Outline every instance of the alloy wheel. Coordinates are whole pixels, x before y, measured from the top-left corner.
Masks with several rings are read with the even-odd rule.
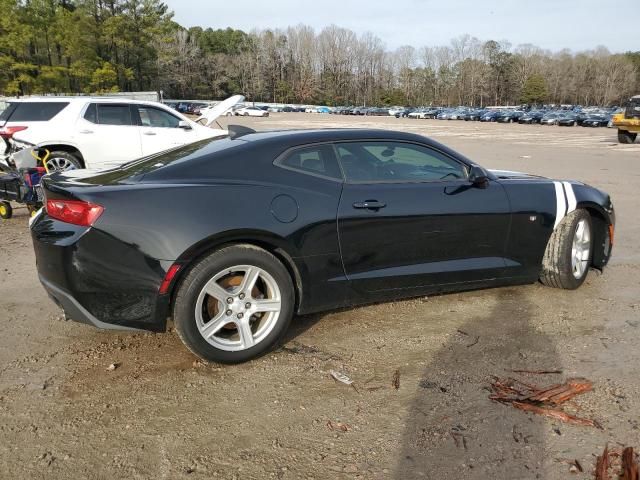
[[[75,164],[68,159],[63,157],[51,157],[46,162],[47,171],[52,172],[74,170],[77,168]]]
[[[266,338],[276,325],[282,308],[282,300],[279,286],[272,276],[266,271],[254,265],[239,265],[221,271],[205,284],[196,300],[195,311],[195,321],[201,335],[213,347],[227,351],[239,351],[249,349]]]
[[[573,276],[577,279],[581,279],[588,266],[591,248],[591,235],[589,223],[583,219],[577,223],[573,239],[571,255],[571,263]]]

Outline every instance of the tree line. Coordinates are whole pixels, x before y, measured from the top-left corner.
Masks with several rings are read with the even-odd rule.
[[[514,46],[505,41],[483,40],[462,34],[443,46],[403,46],[394,50],[387,49],[381,39],[371,33],[361,34],[333,25],[318,31],[304,25],[281,29],[253,30],[184,28],[173,20],[173,14],[161,0],[0,0],[0,95],[22,95],[46,93],[94,93],[155,90],[164,92],[165,98],[222,98],[239,92],[252,101],[337,105],[513,105],[523,103],[552,103],[592,105],[617,105],[633,94],[640,94],[640,52],[612,53],[603,47],[576,53],[566,50],[552,52],[529,44]]]

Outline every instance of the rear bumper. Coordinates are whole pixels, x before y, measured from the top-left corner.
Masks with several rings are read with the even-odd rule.
[[[31,230],[39,278],[47,292],[72,320],[108,329],[165,331],[170,299],[168,295],[158,295],[158,289],[171,263],[151,258],[143,253],[136,245],[125,243],[95,228],[79,227],[54,220],[43,212],[32,223]]]
[[[140,329],[107,323],[100,321],[87,310],[69,293],[59,288],[39,275],[40,281],[50,297],[64,312],[67,319],[91,325],[98,328],[104,329],[125,330],[136,331]]]

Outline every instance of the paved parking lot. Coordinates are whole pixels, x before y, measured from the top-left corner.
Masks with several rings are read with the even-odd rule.
[[[640,379],[636,373],[640,354],[640,216],[638,212],[640,185],[640,144],[618,146],[614,129],[493,124],[473,122],[294,114],[273,114],[268,119],[222,119],[259,128],[377,127],[412,131],[431,136],[486,166],[584,181],[611,193],[618,214],[613,260],[602,276],[592,271],[584,286],[575,292],[550,289],[539,284],[408,300],[297,318],[283,348],[256,361],[234,367],[200,364],[182,345],[175,334],[134,334],[105,332],[65,321],[38,284],[24,208],[0,227],[0,478],[92,479],[267,478],[394,478],[567,479],[571,460],[578,459],[585,471],[570,478],[592,478],[595,459],[607,443],[615,449],[623,444],[640,448]],[[579,397],[567,410],[598,421],[603,429],[569,425],[490,402],[488,388],[493,376],[515,376],[529,383],[554,383],[569,377],[586,377],[594,382],[594,391]],[[356,389],[333,381],[328,373],[332,368],[352,377]],[[513,374],[512,369],[561,369],[562,375]],[[397,370],[400,388],[391,386]]]

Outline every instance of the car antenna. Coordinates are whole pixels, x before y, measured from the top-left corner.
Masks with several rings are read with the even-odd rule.
[[[257,133],[254,129],[244,126],[238,125],[228,125],[227,129],[229,133],[229,138],[232,140],[243,136],[248,134]]]

